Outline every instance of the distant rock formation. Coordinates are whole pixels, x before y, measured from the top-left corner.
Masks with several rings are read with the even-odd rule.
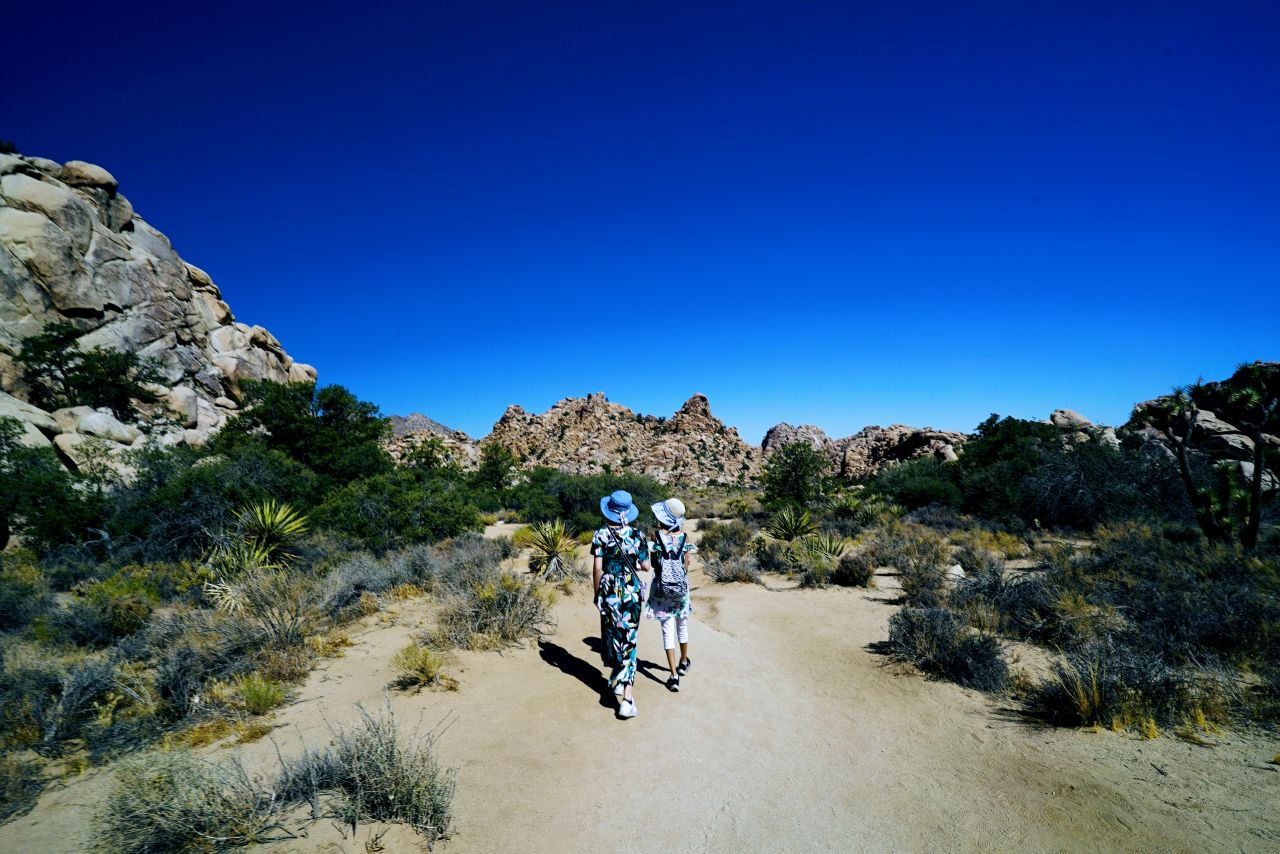
[[[568,398],[560,401],[543,414],[530,414],[516,404],[509,407],[481,444],[497,443],[532,465],[545,465],[580,474],[623,470],[647,474],[662,482],[692,485],[750,483],[759,474],[760,450],[744,442],[734,428],[727,427],[712,415],[706,395],[693,394],[670,419],[638,414],[625,407],[607,400],[603,393],[593,393],[584,398]]]
[[[948,461],[957,459],[956,449],[967,439],[965,434],[897,424],[888,427],[868,426],[852,436],[832,440],[821,428],[811,425],[794,426],[783,423],[769,429],[764,438],[761,449],[767,455],[791,443],[806,442],[827,456],[835,474],[848,478],[861,478],[873,474],[889,465],[923,457],[931,457]]]
[[[465,432],[450,428],[420,413],[413,413],[408,416],[391,415],[389,419],[392,429],[392,438],[385,446],[392,457],[398,461],[403,460],[410,450],[427,439],[437,439],[454,462],[465,468],[472,468],[479,460],[480,453],[478,443]]]
[[[24,423],[24,441],[33,445],[54,445],[68,464],[79,463],[78,449],[92,436],[118,449],[148,442],[201,444],[237,410],[238,382],[248,378],[282,381],[315,381],[315,369],[292,359],[267,329],[238,322],[208,274],[180,259],[167,238],[135,213],[110,172],[81,160],[61,164],[42,158],[0,154],[0,415],[15,417]],[[108,412],[79,407],[47,413],[30,406],[15,358],[24,340],[55,321],[71,321],[81,332],[76,345],[83,349],[102,347],[133,352],[155,360],[166,384],[153,390],[160,402],[141,406],[139,424],[121,424]]]

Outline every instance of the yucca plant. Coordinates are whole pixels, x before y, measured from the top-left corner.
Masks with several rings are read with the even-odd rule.
[[[849,547],[849,541],[845,538],[833,533],[819,532],[806,537],[800,542],[804,549],[811,555],[833,562],[839,561]]]
[[[534,551],[529,564],[531,571],[542,573],[547,577],[570,578],[577,574],[572,562],[573,555],[577,542],[562,520],[536,523],[525,529],[522,539],[527,546]]]
[[[296,557],[288,548],[307,532],[307,517],[288,504],[271,498],[243,507],[236,515],[237,522],[245,540],[258,546],[266,551],[272,563],[287,564]]]
[[[776,539],[791,543],[815,533],[816,527],[812,520],[808,510],[801,510],[788,506],[775,513],[766,527],[767,532]]]

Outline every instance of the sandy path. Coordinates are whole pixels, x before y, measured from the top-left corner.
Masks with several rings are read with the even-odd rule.
[[[1179,741],[1032,728],[983,695],[905,672],[868,648],[886,637],[893,579],[878,590],[775,591],[741,585],[718,586],[695,578],[694,668],[677,695],[661,686],[659,629],[647,620],[641,634],[640,659],[653,664],[637,687],[638,718],[616,721],[592,643],[599,625],[584,587],[557,605],[557,630],[538,644],[501,653],[457,653],[452,671],[462,683],[459,692],[390,693],[401,723],[425,728],[451,721],[438,746],[442,761],[459,769],[455,835],[442,849],[449,852],[866,851],[1259,851],[1279,849],[1280,772],[1267,762],[1280,748],[1275,739],[1232,735],[1214,750]],[[313,674],[294,703],[278,712],[275,739],[286,753],[325,739],[328,722],[349,722],[354,702],[379,707],[393,674],[388,661],[426,619],[427,602],[409,602],[391,624],[372,623],[353,636],[357,645]],[[83,818],[103,786],[95,772],[47,793],[34,813],[0,828],[0,851],[92,851]],[[347,841],[327,822],[314,825],[309,839],[257,849],[264,852],[363,851],[367,830]],[[387,851],[420,850],[411,835],[396,829],[382,840]],[[236,749],[253,765],[269,760],[274,747],[266,741]]]

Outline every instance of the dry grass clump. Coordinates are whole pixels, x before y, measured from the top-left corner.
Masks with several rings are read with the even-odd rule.
[[[874,545],[876,557],[879,563],[897,570],[906,602],[925,606],[938,604],[945,585],[945,567],[949,557],[946,541],[942,536],[919,524],[903,521],[895,522],[867,532],[866,540]]]
[[[413,643],[397,652],[391,660],[399,675],[397,682],[398,686],[403,688],[416,687],[437,687],[455,691],[458,683],[455,679],[443,673],[443,668],[446,662],[445,655],[428,647]]]
[[[432,646],[471,649],[493,649],[541,636],[552,622],[551,607],[554,601],[554,591],[537,580],[527,580],[493,566],[475,568],[452,580],[438,613],[438,623],[430,638]]]
[[[425,836],[428,846],[447,835],[452,821],[452,803],[455,787],[455,771],[442,768],[434,756],[434,734],[404,738],[389,707],[378,717],[358,706],[361,718],[357,727],[334,733],[331,746],[318,750],[310,750],[284,767],[275,788],[284,802],[310,802],[314,818],[329,814],[352,826],[362,820],[404,822]]]
[[[745,522],[738,520],[729,521],[704,521],[699,526],[700,535],[699,548],[700,554],[708,559],[715,557],[724,562],[732,561],[748,553],[756,532]]]
[[[156,852],[217,852],[285,836],[275,817],[276,802],[273,794],[256,785],[238,762],[217,763],[202,759],[185,750],[160,751],[123,761],[117,772],[117,782],[98,817],[100,842],[105,850],[122,854],[152,854]]]
[[[760,568],[756,556],[749,554],[745,554],[728,559],[713,555],[707,556],[703,562],[703,570],[707,577],[718,583],[729,583],[740,582],[756,584],[762,583]]]
[[[286,695],[284,686],[278,682],[255,672],[238,678],[235,685],[240,702],[250,715],[262,715],[283,703]]]

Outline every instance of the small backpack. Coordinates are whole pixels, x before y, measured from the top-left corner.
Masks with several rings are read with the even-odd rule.
[[[687,538],[686,534],[681,534],[679,541],[670,552],[667,551],[659,532],[654,539],[655,550],[659,556],[658,564],[655,568],[657,593],[665,599],[682,599],[688,592],[688,579],[684,561],[684,550]]]

